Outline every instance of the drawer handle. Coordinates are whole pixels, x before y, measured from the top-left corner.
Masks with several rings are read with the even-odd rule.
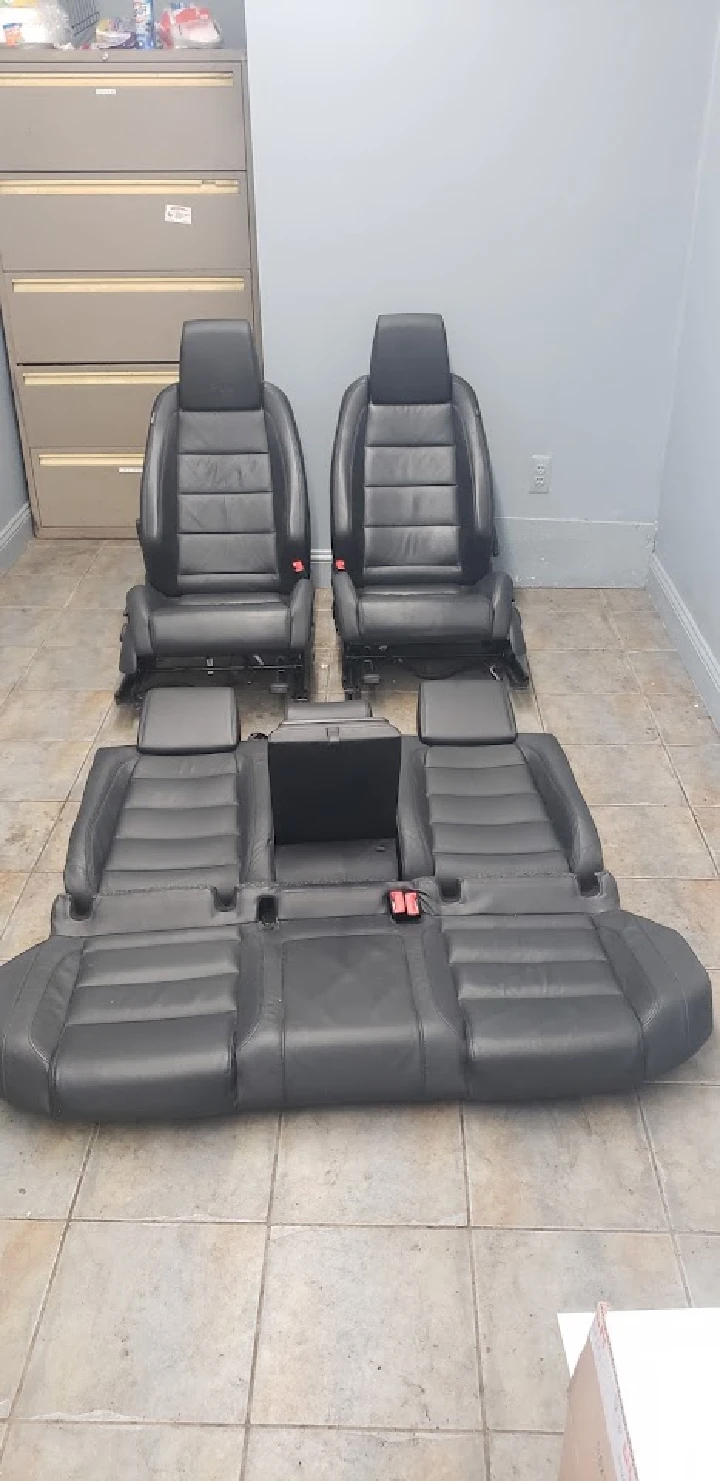
[[[239,179],[211,180],[196,179],[190,180],[128,179],[72,179],[68,178],[50,179],[36,177],[22,180],[0,179],[0,196],[103,196],[148,195],[153,196],[239,194],[241,186]]]
[[[146,72],[144,68],[142,73],[124,73],[105,72],[96,74],[78,73],[62,74],[58,73],[36,74],[15,73],[0,76],[0,88],[30,88],[34,89],[59,88],[88,90],[94,92],[99,88],[104,91],[109,87],[119,90],[158,88],[225,88],[234,86],[233,72],[179,73]]]
[[[125,461],[122,454],[114,453],[43,453],[38,456],[38,461],[41,467],[58,469],[63,468],[100,468],[115,469],[118,473],[139,475],[143,472],[143,454],[131,455],[137,460],[132,462]]]
[[[242,277],[184,279],[180,278],[84,278],[38,277],[34,278],[12,278],[12,289],[14,294],[80,294],[209,293],[244,292],[246,280]]]
[[[95,371],[22,371],[23,385],[28,388],[85,387],[113,387],[130,385],[163,388],[175,383],[178,377],[178,365],[169,365],[155,370]]]

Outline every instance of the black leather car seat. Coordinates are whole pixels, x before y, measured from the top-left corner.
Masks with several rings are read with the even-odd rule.
[[[262,381],[249,322],[243,321],[192,321],[184,325],[180,354],[179,384],[161,392],[153,408],[143,471],[139,535],[148,579],[128,592],[120,662],[122,681],[117,698],[140,692],[162,668],[210,669],[258,666],[290,671],[295,696],[305,697],[312,619],[309,510],[301,446],[290,404],[281,389]]]
[[[712,1031],[712,984],[688,944],[674,931],[619,909],[616,883],[603,871],[599,840],[571,773],[552,760],[546,776],[525,743],[552,738],[518,737],[501,684],[466,680],[422,686],[419,737],[400,737],[388,723],[342,705],[296,707],[271,740],[240,741],[233,690],[157,690],[146,698],[137,745],[97,753],[68,849],[64,894],[54,902],[50,938],[0,966],[0,1096],[18,1107],[64,1118],[120,1121],[218,1115],[266,1107],[455,1099],[501,1101],[625,1091],[659,1077],[699,1049]],[[556,839],[551,868],[545,871],[497,758],[514,747],[547,812],[540,843]],[[475,755],[470,791],[404,784],[405,752],[426,763],[451,754]],[[432,810],[438,798],[476,798],[472,839],[446,839]],[[400,844],[388,871],[372,862],[372,843]],[[494,777],[492,798],[476,790],[485,754]]]
[[[343,646],[343,674],[346,693],[355,692],[378,656],[406,659],[451,658],[460,665],[488,659],[505,664],[516,682],[526,682],[528,673],[523,634],[509,575],[491,569],[496,542],[493,491],[488,449],[477,399],[469,383],[450,371],[444,322],[437,314],[380,315],[375,332],[369,373],[348,387],[341,405],[332,461],[331,496],[334,613]]]

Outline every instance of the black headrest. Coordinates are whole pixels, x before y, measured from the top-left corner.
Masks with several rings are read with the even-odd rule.
[[[259,409],[263,401],[263,386],[251,326],[247,320],[195,320],[186,322],[183,327],[180,352],[179,405],[183,411],[247,411]]]
[[[445,403],[451,400],[451,377],[444,321],[439,314],[399,314],[379,316],[376,324],[371,358],[369,384],[370,401],[376,404],[404,405]]]
[[[453,746],[508,743],[516,740],[517,732],[514,712],[505,684],[490,677],[422,681],[418,696],[418,734],[424,743]]]
[[[240,731],[235,694],[232,688],[179,688],[153,689],[145,696],[138,729],[138,751],[147,754],[202,754],[234,750],[240,741]]]

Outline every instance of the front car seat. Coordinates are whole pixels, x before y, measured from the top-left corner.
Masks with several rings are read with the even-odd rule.
[[[281,389],[262,381],[250,326],[247,321],[197,321],[184,324],[180,355],[179,384],[161,391],[153,408],[144,462],[138,530],[147,580],[128,591],[120,661],[122,680],[116,698],[137,696],[165,669],[215,671],[264,666],[281,671],[297,699],[307,696],[312,617],[309,510],[301,445],[290,404]]]
[[[444,320],[437,314],[380,315],[376,325],[369,374],[352,383],[343,396],[333,451],[331,497],[334,613],[343,648],[343,682],[347,694],[356,693],[364,679],[373,679],[376,658],[405,660],[449,659],[463,666],[486,661],[503,664],[517,684],[528,682],[528,668],[522,629],[509,575],[491,570],[496,544],[492,480],[488,450],[477,399],[468,382],[450,372]]]

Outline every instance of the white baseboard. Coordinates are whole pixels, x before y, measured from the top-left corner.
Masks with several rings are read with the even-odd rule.
[[[0,569],[5,570],[12,566],[18,559],[32,534],[32,523],[30,506],[26,503],[17,510],[0,530]]]
[[[653,554],[650,561],[647,586],[676,644],[680,655],[716,724],[720,726],[720,659],[712,651],[680,593],[657,555]]]

